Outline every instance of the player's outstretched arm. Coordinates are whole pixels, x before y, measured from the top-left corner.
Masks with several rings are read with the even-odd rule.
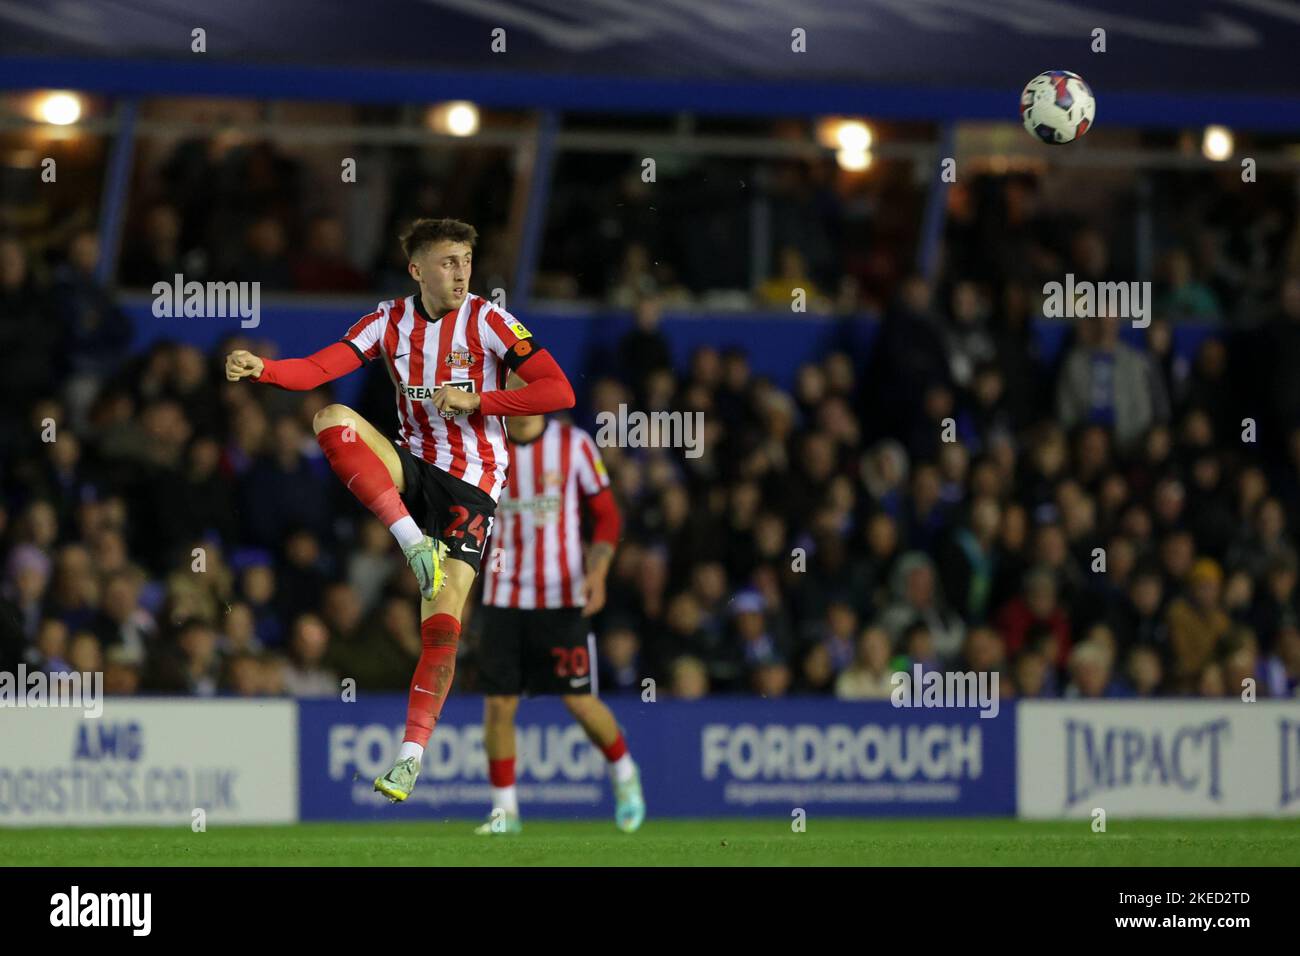
[[[309,390],[348,374],[361,366],[362,360],[356,349],[344,342],[336,342],[306,358],[278,360],[263,359],[244,350],[236,350],[228,355],[226,361],[226,376],[229,381],[238,381],[245,378],[291,390]]]

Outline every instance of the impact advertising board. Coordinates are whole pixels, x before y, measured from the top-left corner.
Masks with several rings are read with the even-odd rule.
[[[1017,706],[1018,815],[1031,818],[1087,817],[1100,807],[1110,816],[1133,817],[1300,816],[1300,702],[1265,701],[1247,702],[1228,699],[1222,701],[1082,702],[1021,702]]]

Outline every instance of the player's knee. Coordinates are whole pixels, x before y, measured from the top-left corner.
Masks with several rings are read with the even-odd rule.
[[[313,425],[314,433],[318,434],[325,429],[336,426],[355,425],[358,419],[357,414],[352,409],[345,405],[335,403],[324,406],[316,413],[313,419]]]
[[[464,607],[475,578],[475,572],[467,563],[456,560],[447,560],[445,584],[434,599],[431,606],[427,603],[423,606],[430,609],[428,613],[441,614],[450,614],[460,619],[463,615]]]
[[[518,706],[518,698],[514,696],[490,695],[485,698],[485,719],[491,723],[512,722]]]

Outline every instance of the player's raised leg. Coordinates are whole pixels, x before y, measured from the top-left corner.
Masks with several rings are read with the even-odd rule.
[[[616,826],[625,832],[635,832],[644,821],[646,809],[638,769],[632,758],[613,714],[601,700],[588,694],[562,696],[565,705],[587,734],[592,743],[600,749],[607,760],[616,800]]]
[[[421,629],[422,649],[409,689],[406,731],[397,759],[389,772],[375,781],[374,788],[396,802],[407,799],[417,779],[424,750],[431,736],[453,682],[460,631],[461,614],[476,573],[472,566],[455,558],[446,561],[446,582],[434,600],[423,600]]]
[[[481,835],[515,834],[523,831],[515,785],[516,731],[515,718],[519,698],[514,695],[490,695],[485,697],[484,716],[484,746],[487,754],[492,803],[492,812],[488,821],[476,829],[475,833]]]
[[[411,516],[400,496],[406,488],[401,463],[393,444],[352,409],[342,404],[330,404],[316,413],[313,424],[317,440],[332,468],[348,490],[388,528],[400,545],[426,599],[433,597],[443,585],[442,551],[434,540],[424,534]]]

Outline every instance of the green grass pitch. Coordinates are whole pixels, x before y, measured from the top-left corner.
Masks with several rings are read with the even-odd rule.
[[[1288,820],[1185,821],[1110,821],[1107,833],[1092,833],[1090,821],[1052,822],[1005,820],[852,820],[808,818],[806,832],[794,833],[788,820],[649,821],[637,835],[623,835],[607,822],[526,822],[523,835],[476,838],[470,821],[387,823],[322,824],[264,827],[214,827],[201,834],[187,828],[11,829],[0,832],[0,865],[7,866],[296,866],[387,866],[395,863],[434,866],[634,866],[719,865],[1046,866],[1300,866],[1300,827]]]

